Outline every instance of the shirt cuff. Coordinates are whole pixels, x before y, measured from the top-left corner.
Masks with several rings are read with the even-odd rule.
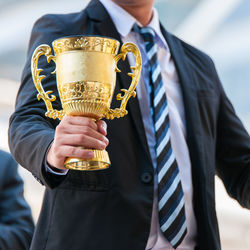
[[[45,161],[45,168],[46,172],[47,172],[57,175],[66,175],[68,173],[68,169],[65,170],[61,169],[54,168],[52,169]]]

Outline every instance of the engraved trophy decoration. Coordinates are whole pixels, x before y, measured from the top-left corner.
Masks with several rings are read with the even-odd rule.
[[[68,37],[57,39],[52,44],[56,56],[52,55],[50,46],[43,44],[37,47],[33,54],[31,62],[31,70],[34,83],[39,93],[37,95],[38,100],[43,99],[47,109],[46,116],[55,119],[57,118],[61,120],[65,114],[72,116],[82,116],[97,120],[104,118],[110,119],[124,117],[127,113],[126,106],[128,101],[131,96],[135,97],[136,94],[135,89],[139,79],[141,70],[141,58],[139,49],[132,43],[125,43],[121,48],[121,53],[117,55],[120,43],[117,40],[105,37],[89,36],[78,36],[74,37]],[[121,89],[124,94],[119,93],[116,97],[117,100],[121,100],[120,108],[110,109],[116,82],[116,72],[120,72],[116,65],[120,59],[125,60],[126,56],[131,51],[135,57],[135,66],[130,67],[133,72],[128,74],[132,79],[129,89]],[[40,74],[44,69],[38,69],[38,62],[41,55],[46,55],[48,63],[52,60],[56,63],[56,70],[51,73],[56,75],[57,86],[63,110],[54,110],[51,103],[56,100],[56,96],[50,95],[52,91],[45,92],[40,81],[46,76]],[[66,168],[77,170],[97,170],[107,168],[110,164],[110,160],[106,150],[99,150],[91,149],[94,153],[94,158],[90,159],[67,158],[64,164]]]

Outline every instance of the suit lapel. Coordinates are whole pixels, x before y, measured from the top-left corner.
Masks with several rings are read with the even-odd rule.
[[[187,136],[187,142],[190,154],[191,161],[192,165],[192,174],[193,178],[194,192],[200,189],[204,180],[204,170],[200,167],[203,165],[202,163],[201,126],[201,122],[199,114],[199,110],[198,101],[196,95],[197,87],[194,75],[192,69],[189,68],[186,59],[187,58],[182,46],[179,40],[170,34],[162,27],[162,31],[171,51],[171,55],[175,63],[181,86],[185,111],[186,124]]]
[[[115,27],[115,26],[106,10],[101,3],[97,0],[92,0],[86,9],[89,16],[92,21],[93,21],[88,33],[91,34],[96,35],[96,34],[113,38],[119,41],[121,46],[123,43],[119,34]],[[144,149],[149,160],[151,161],[151,158],[148,147],[145,133],[143,124],[142,117],[139,106],[138,98],[131,98],[128,103],[127,108],[129,114],[132,119],[142,145]],[[121,71],[121,73],[117,73],[117,80],[114,95],[112,102],[112,108],[116,108],[120,106],[120,101],[118,102],[115,98],[118,93],[119,93],[121,88],[128,89],[131,82],[131,78],[126,74],[131,71],[127,57],[125,61],[119,60],[118,67]]]
[[[170,48],[172,57],[175,63],[182,89],[183,98],[185,109],[187,136],[187,142],[189,150],[192,168],[193,200],[195,214],[197,223],[198,231],[202,232],[209,233],[209,229],[206,225],[207,222],[205,217],[208,213],[207,201],[205,201],[208,192],[212,192],[212,189],[208,188],[206,184],[205,171],[204,147],[203,145],[204,141],[201,120],[197,95],[197,78],[196,78],[193,70],[188,65],[187,58],[180,40],[163,30],[164,35]],[[199,233],[197,239],[199,244],[203,244],[204,240],[203,233]]]

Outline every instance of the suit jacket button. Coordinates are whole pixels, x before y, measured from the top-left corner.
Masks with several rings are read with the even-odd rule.
[[[151,173],[147,172],[146,172],[142,174],[141,177],[141,181],[146,184],[152,183],[151,182],[153,177]]]

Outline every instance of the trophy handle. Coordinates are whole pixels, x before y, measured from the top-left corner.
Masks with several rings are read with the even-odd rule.
[[[45,92],[42,86],[41,82],[45,77],[45,75],[40,75],[40,73],[44,70],[42,69],[38,69],[38,63],[40,56],[45,55],[49,64],[52,59],[56,64],[56,58],[52,54],[50,46],[46,45],[47,44],[43,44],[39,46],[38,46],[34,52],[31,61],[31,68],[33,81],[38,92],[37,97],[38,100],[43,99],[45,103],[47,110],[45,114],[45,116],[55,119],[57,118],[61,120],[65,114],[66,113],[62,110],[57,110],[53,109],[51,101],[52,102],[56,100],[56,96],[53,95],[52,94],[50,98],[49,96],[53,91],[48,90],[50,91]],[[51,73],[51,74],[55,74],[56,70]]]
[[[133,70],[133,73],[128,73],[128,74],[132,79],[131,85],[130,86],[128,90],[124,89],[120,90],[125,93],[122,97],[121,93],[117,94],[116,98],[117,100],[121,100],[121,103],[120,108],[112,109],[108,109],[107,113],[105,114],[105,118],[110,119],[119,118],[125,116],[128,112],[126,109],[127,103],[129,99],[131,96],[135,97],[136,95],[135,89],[139,80],[140,75],[141,71],[141,55],[139,50],[135,44],[131,43],[125,43],[121,48],[121,53],[115,57],[116,65],[120,59],[125,60],[126,56],[129,52],[133,53],[135,58],[135,66],[130,66],[131,70]],[[118,69],[117,65],[115,71],[118,72],[122,72]]]

